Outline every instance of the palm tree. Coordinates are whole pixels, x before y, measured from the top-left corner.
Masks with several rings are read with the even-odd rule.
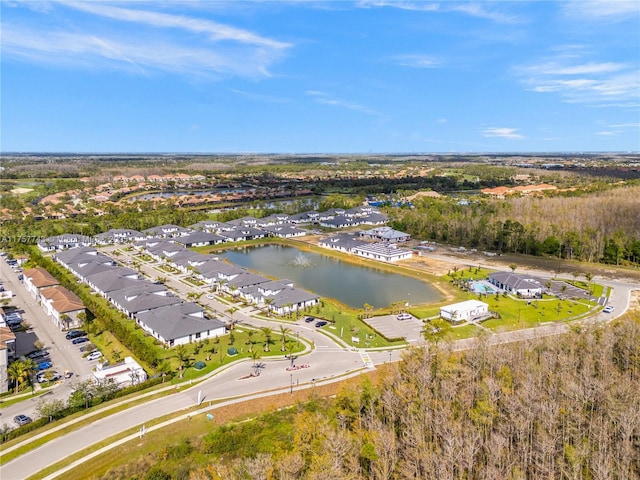
[[[286,335],[291,332],[291,330],[283,325],[280,325],[281,343],[282,341],[281,351],[286,351]]]
[[[32,379],[32,374],[36,367],[34,360],[28,359],[15,361],[7,368],[7,373],[9,377],[15,384],[15,390],[17,393],[25,382],[29,385],[33,386]]]
[[[62,314],[60,317],[60,319],[63,323],[64,324],[64,328],[67,330],[69,329],[69,325],[71,320],[71,317],[67,314]]]
[[[256,375],[258,375],[258,373],[257,360],[261,358],[259,353],[256,351],[254,351],[250,353],[250,357],[253,361],[253,367]]]
[[[269,346],[271,342],[271,335],[273,334],[273,330],[271,328],[267,327],[263,327],[259,330],[261,330],[265,338],[265,346],[264,350],[265,352],[269,352]]]
[[[266,307],[267,312],[267,316],[270,316],[272,310],[271,307],[274,302],[274,299],[272,298],[265,298],[264,302],[267,308]]]
[[[175,355],[178,360],[179,364],[179,369],[181,370],[188,365],[190,357],[188,353],[185,345],[180,344],[176,347],[175,351]]]
[[[253,342],[252,338],[255,334],[256,332],[253,330],[247,330],[246,334],[247,336],[247,340],[246,344],[250,345],[249,346],[249,353],[252,353],[253,351]]]
[[[592,290],[591,285],[591,281],[593,278],[593,274],[590,272],[586,272],[584,275],[588,283],[588,292],[589,296],[588,300],[590,304],[591,301]]]

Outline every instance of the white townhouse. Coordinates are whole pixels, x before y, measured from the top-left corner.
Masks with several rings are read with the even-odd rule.
[[[217,319],[207,317],[202,308],[198,304],[191,302],[185,302],[156,308],[136,314],[136,322],[146,331],[165,345],[170,346],[185,344],[210,338],[220,337],[226,334],[226,324]]]

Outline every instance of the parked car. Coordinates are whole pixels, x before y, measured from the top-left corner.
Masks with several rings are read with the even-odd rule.
[[[14,422],[20,426],[22,426],[32,422],[31,418],[25,415],[18,415],[14,417]]]
[[[98,360],[102,355],[101,352],[97,351],[91,353],[86,357],[88,361]]]
[[[44,361],[40,363],[39,363],[37,367],[37,370],[41,371],[52,367],[52,363],[48,361]]]
[[[48,381],[53,382],[54,382],[61,379],[63,377],[57,371],[56,371],[49,372],[40,372],[37,376],[36,378],[39,383],[43,383]]]
[[[49,356],[49,352],[42,350],[37,350],[39,351],[35,351],[28,354],[27,357],[28,358],[32,360],[38,360],[46,358],[50,357]]]
[[[81,337],[86,336],[86,332],[85,332],[81,330],[72,330],[68,331],[65,337],[68,340],[70,340]]]
[[[96,349],[95,345],[91,344],[86,344],[88,345],[85,345],[80,348],[80,352],[90,352]]]
[[[211,294],[207,294],[206,297],[207,299],[212,300],[214,299],[214,296]]]
[[[397,315],[397,320],[408,320],[412,318],[412,317],[410,314],[406,313],[399,313],[401,314]]]
[[[89,341],[90,340],[86,337],[78,337],[80,338],[75,338],[72,340],[72,344],[79,344],[84,343]]]
[[[604,313],[610,313],[614,311],[614,306],[610,305],[607,305],[603,310]]]
[[[316,321],[315,327],[319,328],[324,326],[328,324],[329,322],[322,320],[317,322]]]
[[[311,316],[309,316],[304,319],[305,323],[310,323],[317,319],[316,318]]]

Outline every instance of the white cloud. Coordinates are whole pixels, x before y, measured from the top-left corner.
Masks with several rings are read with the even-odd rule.
[[[271,52],[241,46],[220,48],[201,46],[182,45],[162,39],[141,43],[133,36],[122,34],[117,37],[99,36],[91,34],[22,29],[3,24],[3,54],[21,58],[31,62],[60,66],[119,69],[135,73],[148,73],[148,69],[184,74],[196,77],[213,77],[221,75],[235,75],[253,77],[269,75],[267,68],[274,59]]]
[[[640,4],[635,0],[577,0],[564,3],[565,14],[574,18],[580,18],[590,20],[623,21],[637,19],[640,12]]]
[[[271,95],[263,94],[258,94],[235,89],[229,89],[230,91],[247,99],[252,100],[269,103],[287,103],[291,101],[286,98]]]
[[[378,113],[367,107],[351,102],[335,98],[327,93],[320,91],[311,90],[306,92],[306,94],[314,98],[317,103],[327,105],[339,107],[364,113],[373,116],[377,116]]]
[[[518,129],[510,128],[495,128],[487,128],[483,130],[483,137],[495,137],[518,140],[526,138],[522,135],[517,133]]]
[[[557,93],[566,103],[582,103],[601,106],[608,105],[614,105],[626,107],[637,104],[640,99],[640,77],[637,68],[626,63],[581,61],[580,54],[567,57],[563,55],[556,57],[550,61],[545,61],[539,64],[517,67],[514,71],[521,79],[527,88],[535,92],[548,93]]]
[[[155,71],[172,72],[196,78],[216,78],[222,76],[242,76],[252,78],[270,76],[269,70],[273,63],[282,57],[291,45],[231,26],[187,16],[179,16],[143,10],[124,8],[96,2],[57,3],[57,7],[71,7],[91,16],[106,18],[98,28],[88,19],[82,23],[74,17],[64,17],[64,8],[58,8],[54,13],[46,14],[27,25],[16,22],[2,24],[2,43],[3,55],[24,60],[30,62],[63,67],[124,70],[133,73],[149,75]],[[46,22],[54,15],[64,20],[54,20],[65,27],[53,27]],[[141,25],[134,28],[126,25],[130,21]]]
[[[443,13],[452,12],[460,13],[479,18],[490,20],[497,23],[509,24],[521,22],[521,18],[516,16],[505,14],[497,10],[487,9],[487,5],[476,2],[462,2],[454,1],[435,3],[403,1],[367,0],[360,0],[356,5],[362,8],[377,8],[388,7],[412,11],[429,12],[439,12]]]
[[[104,4],[83,1],[85,2],[73,2],[64,4],[82,11],[116,20],[140,23],[156,27],[175,28],[206,35],[210,40],[215,42],[227,40],[276,49],[283,49],[291,46],[290,44],[259,36],[251,32],[215,22],[195,18],[141,10],[136,10],[111,6]]]
[[[435,68],[440,66],[442,64],[440,62],[426,55],[410,54],[404,55],[399,55],[392,57],[392,60],[401,66],[405,66],[419,68]]]
[[[599,131],[601,132],[596,132],[596,135],[603,136],[616,136],[620,133],[613,131]]]

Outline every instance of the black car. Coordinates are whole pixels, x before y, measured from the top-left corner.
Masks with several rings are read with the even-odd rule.
[[[304,319],[304,320],[306,323],[310,323],[314,321],[315,319],[316,321],[315,317],[313,317],[309,316]]]
[[[14,419],[15,423],[16,423],[20,426],[22,426],[32,422],[31,418],[25,415],[17,415]]]
[[[87,342],[90,340],[86,337],[80,337],[72,340],[73,345],[74,344],[78,344],[86,342]]]
[[[48,352],[43,350],[38,350],[40,351],[35,351],[28,354],[27,357],[30,359],[35,360],[44,359],[50,356]]]
[[[65,337],[68,340],[72,340],[77,338],[86,336],[86,332],[79,330],[72,330],[68,332],[67,333]]]
[[[315,325],[315,327],[319,328],[324,326],[328,324],[330,322],[324,321],[318,321]]]

